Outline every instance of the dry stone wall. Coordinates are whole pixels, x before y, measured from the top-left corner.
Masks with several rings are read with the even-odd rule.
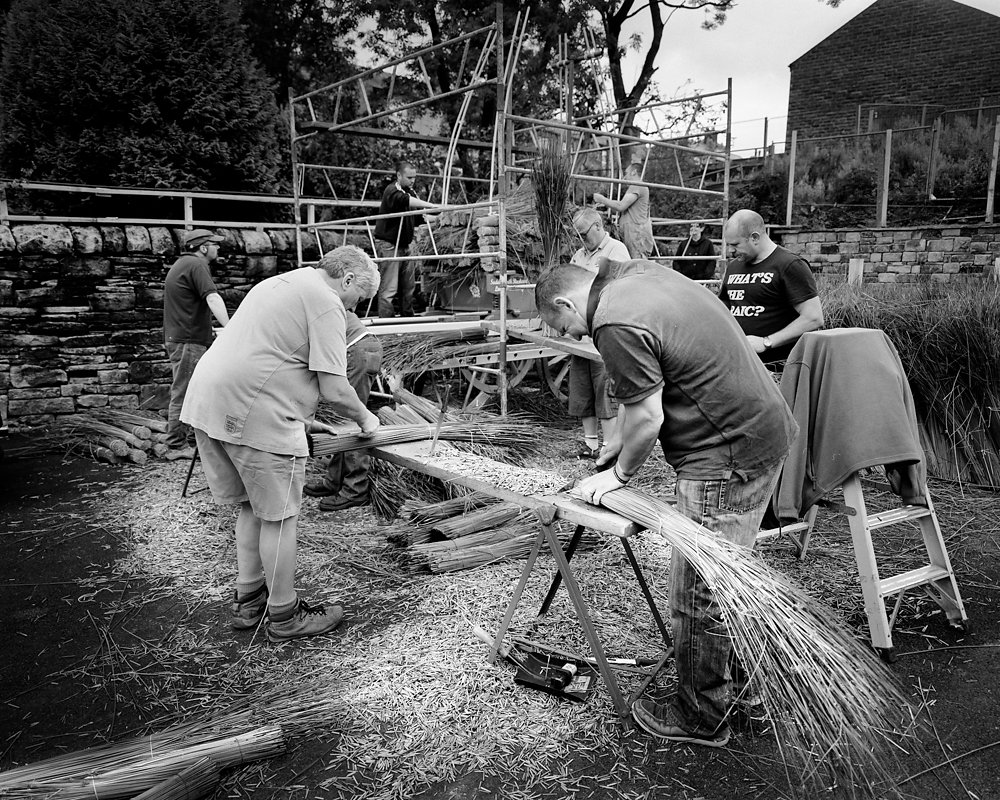
[[[170,371],[163,345],[162,322],[163,283],[167,270],[180,254],[181,229],[137,226],[70,226],[51,224],[0,225],[0,409],[13,430],[48,424],[58,416],[100,407],[165,409],[169,391]],[[213,266],[213,276],[231,314],[247,291],[259,280],[296,267],[294,232],[289,230],[218,229],[226,240],[221,246],[222,262]],[[316,241],[309,241],[304,254],[308,260],[319,257]],[[323,233],[325,248],[341,243],[340,239]]]
[[[980,280],[1000,256],[1000,225],[954,227],[928,227],[881,229],[798,230],[776,229],[774,236],[785,248],[803,256],[818,275],[846,276],[850,259],[863,258],[863,281],[870,283],[912,283],[924,280],[958,282]]]

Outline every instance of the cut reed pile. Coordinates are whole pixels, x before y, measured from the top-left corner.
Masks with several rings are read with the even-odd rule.
[[[604,495],[602,505],[658,533],[692,564],[715,596],[738,655],[764,699],[786,764],[798,766],[793,784],[807,797],[816,797],[836,789],[852,797],[879,798],[894,795],[894,778],[907,750],[919,744],[914,735],[916,714],[894,677],[837,619],[831,612],[749,550],[731,544],[676,511],[671,505],[628,488]]]
[[[141,465],[146,463],[149,454],[162,455],[168,450],[164,444],[156,440],[158,435],[147,425],[138,423],[144,420],[156,425],[155,421],[139,416],[108,409],[62,417],[48,429],[44,436],[49,443],[57,443],[64,449],[93,457],[97,460],[115,464],[125,461]]]
[[[406,374],[410,373],[419,374],[448,358],[459,357],[475,354],[481,348],[486,337],[485,331],[466,331],[419,334],[402,334],[379,337],[383,347],[382,369],[387,373]]]
[[[841,285],[823,292],[823,304],[827,327],[861,327],[882,329],[897,348],[912,391],[918,417],[924,429],[929,471],[934,476],[1000,488],[1000,387],[1000,288],[995,283],[947,285],[929,282],[907,286],[866,286],[859,290]]]
[[[399,513],[403,521],[384,532],[389,543],[404,547],[430,541],[434,525],[442,521],[497,503],[497,499],[477,493],[471,493],[435,502],[422,502],[410,499],[401,505]]]
[[[321,433],[311,434],[311,455],[318,457],[350,451],[433,439],[436,434],[439,441],[452,441],[473,443],[480,442],[495,446],[527,448],[534,446],[537,440],[534,435],[536,426],[512,421],[494,422],[482,420],[463,421],[443,423],[440,427],[427,423],[404,425],[382,425],[371,437],[358,434],[342,434],[335,436]]]

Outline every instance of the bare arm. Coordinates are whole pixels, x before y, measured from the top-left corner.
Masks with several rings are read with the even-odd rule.
[[[225,327],[229,321],[229,316],[224,302],[219,293],[214,292],[207,295],[205,299],[212,313],[218,322],[220,326]]]
[[[626,193],[620,201],[615,201],[604,195],[599,193],[594,193],[594,199],[595,203],[603,204],[618,213],[623,213],[634,204],[638,197],[638,193],[630,191]]]
[[[798,316],[784,328],[768,335],[772,348],[794,342],[805,333],[821,328],[825,322],[820,298],[812,298],[794,306]],[[763,337],[753,336],[747,337],[756,353],[765,353]]]
[[[379,426],[378,418],[368,410],[358,397],[345,376],[335,375],[329,373],[319,372],[318,376],[320,389],[322,396],[331,403],[337,413],[355,421],[361,428],[363,433],[373,433]]]
[[[435,204],[429,203],[411,195],[410,194],[408,202],[409,202],[409,210],[436,208]]]
[[[577,492],[588,501],[598,505],[604,493],[620,488],[638,471],[647,459],[656,443],[663,423],[662,389],[640,401],[630,404],[621,404],[617,423],[612,440],[606,443],[597,462],[601,466],[617,459],[613,469],[602,471],[578,483]]]

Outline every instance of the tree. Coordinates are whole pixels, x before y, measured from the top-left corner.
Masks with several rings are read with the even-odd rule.
[[[67,182],[231,191],[273,191],[282,165],[278,112],[268,80],[249,54],[236,0],[14,0],[8,15],[0,77],[0,159],[7,176]]]
[[[611,82],[617,109],[634,108],[642,103],[652,82],[656,69],[655,62],[663,44],[664,29],[671,15],[677,10],[700,11],[705,13],[704,28],[711,30],[725,23],[728,12],[737,4],[735,0],[617,0],[592,0],[594,9],[601,19],[609,62]],[[648,12],[649,39],[633,35],[627,45],[643,55],[639,73],[632,88],[625,87],[622,63],[628,49],[622,39],[625,26],[630,19],[639,15],[644,11]],[[625,131],[632,128],[634,113],[622,113],[619,117],[619,129]],[[842,0],[819,0],[832,7],[838,6]]]

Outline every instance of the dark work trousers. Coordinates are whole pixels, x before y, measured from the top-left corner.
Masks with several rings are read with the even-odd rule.
[[[369,490],[369,471],[371,463],[370,450],[364,449],[335,454],[331,457],[324,482],[327,489],[344,499],[359,500],[367,498]],[[367,404],[374,378],[380,369],[383,352],[382,344],[375,335],[368,334],[347,349],[347,379],[363,404]]]

